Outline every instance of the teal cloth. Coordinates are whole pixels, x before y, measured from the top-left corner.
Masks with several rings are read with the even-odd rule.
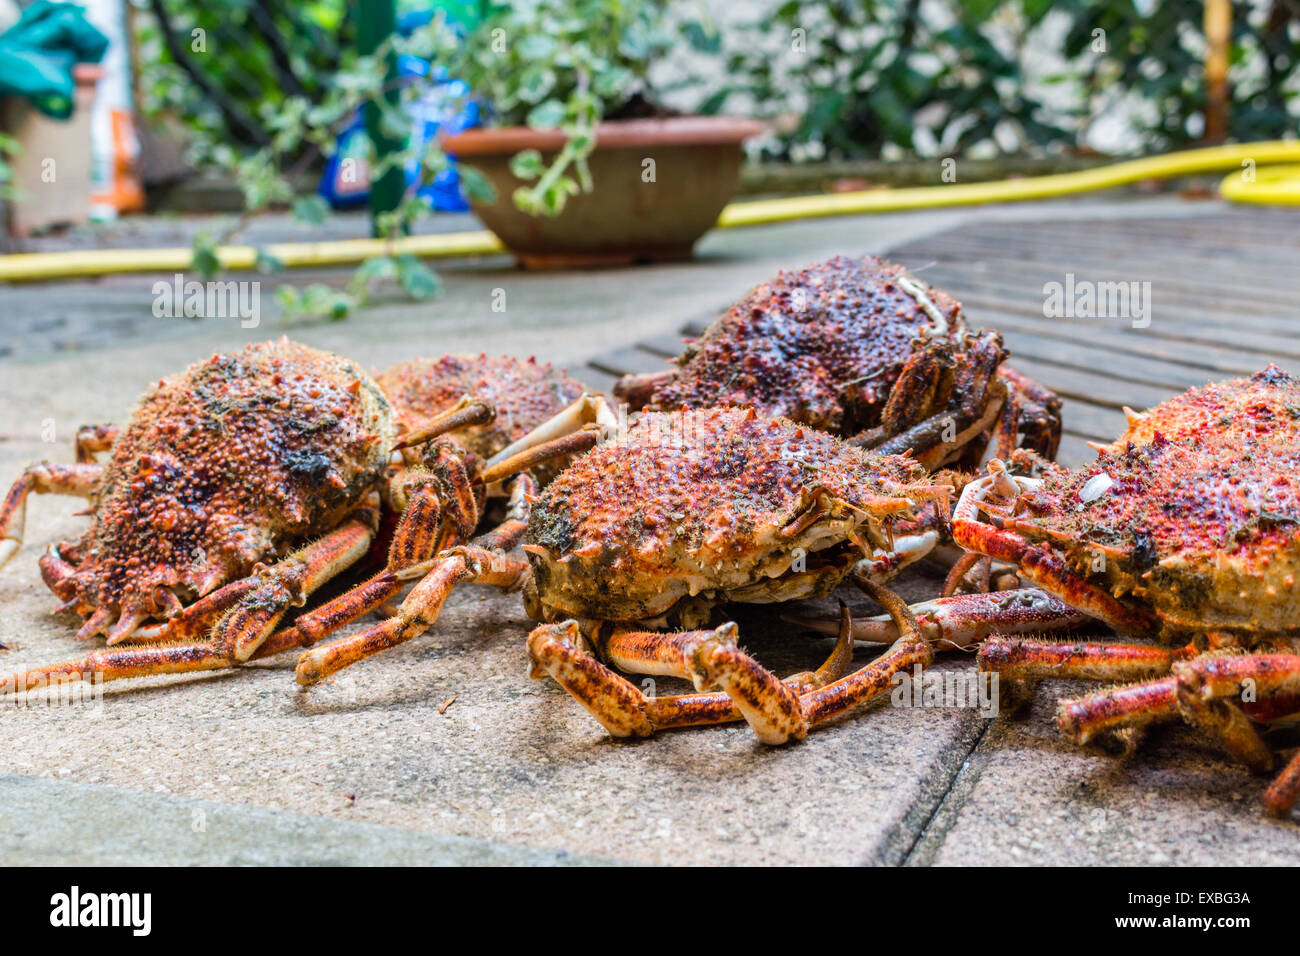
[[[103,59],[109,44],[108,37],[86,20],[84,9],[78,4],[38,0],[23,11],[19,21],[0,37],[0,93],[26,97],[41,112],[59,119],[66,119],[72,114],[75,104],[72,70],[76,63],[96,63]]]

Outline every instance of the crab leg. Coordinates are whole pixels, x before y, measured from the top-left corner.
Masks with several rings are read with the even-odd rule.
[[[992,431],[1007,397],[1008,386],[995,374],[1004,353],[995,332],[966,339],[964,358],[953,372],[951,346],[947,341],[935,342],[907,362],[882,414],[882,424],[863,442],[881,454],[910,452],[931,471],[955,455],[981,435]],[[937,408],[937,400],[945,403]],[[954,433],[945,440],[946,433]]]
[[[1274,816],[1285,816],[1300,798],[1300,752],[1297,752],[1268,787],[1265,794],[1265,803],[1267,811]]]
[[[846,672],[852,661],[852,628],[847,609],[842,607],[839,636],[827,661],[815,672],[802,672],[779,682],[735,647],[737,630],[733,622],[717,628],[668,634],[617,629],[598,642],[607,661],[628,672],[681,677],[705,685],[709,679],[704,663],[720,651],[748,675],[748,686],[759,688],[758,696],[743,705],[729,692],[650,697],[586,651],[577,620],[541,625],[529,635],[530,676],[538,680],[550,675],[614,737],[648,736],[658,730],[723,723],[753,717],[760,735],[792,707],[788,699],[802,692],[831,684]]]
[[[352,664],[423,633],[434,624],[448,596],[458,584],[473,581],[508,590],[520,585],[529,571],[527,560],[496,552],[496,544],[514,545],[526,522],[524,509],[529,495],[537,490],[532,478],[517,486],[513,523],[493,541],[445,548],[449,544],[465,540],[474,524],[464,521],[457,533],[440,541],[441,552],[433,560],[388,570],[404,579],[425,575],[399,607],[395,615],[365,631],[300,655],[296,678],[301,685],[311,685]],[[547,439],[558,420],[584,412],[599,419],[606,409],[602,400],[585,396],[572,406],[510,447],[519,449],[508,455],[498,454],[479,476],[485,485],[594,445],[598,436],[594,428]],[[299,646],[315,643],[332,630],[383,602],[394,591],[374,580],[358,601],[345,594],[319,618],[299,624],[296,639]],[[287,634],[274,640],[272,653],[292,646],[296,636]],[[449,482],[456,494],[469,495],[468,480],[453,479]],[[322,624],[313,634],[313,624]]]
[[[257,600],[246,606],[237,606],[221,618],[208,641],[143,647],[122,647],[96,651],[80,659],[35,669],[0,680],[0,696],[47,686],[52,680],[113,680],[157,674],[205,671],[235,666],[250,657],[292,603],[300,603],[306,596],[366,554],[374,533],[368,521],[352,519],[318,541],[293,554],[255,578]]]
[[[1039,632],[1070,628],[1089,623],[1091,619],[1048,593],[1033,587],[1007,591],[956,595],[915,604],[910,609],[923,636],[933,644],[956,648],[970,647],[994,633]],[[902,637],[895,615],[884,614],[854,621],[853,630],[855,640],[889,645]],[[822,633],[835,633],[834,621],[789,617],[785,619]],[[856,583],[864,577],[855,573],[852,580]]]
[[[504,458],[497,457],[482,471],[481,478],[485,486],[552,460],[567,457],[588,450],[597,444],[599,437],[597,430],[583,428],[583,430],[524,449],[511,456]]]
[[[903,600],[893,592],[865,578],[856,578],[855,582],[892,616],[902,635],[885,653],[859,670],[825,687],[810,692],[800,697],[800,706],[806,726],[811,727],[871,701],[889,688],[895,674],[915,665],[927,666],[933,659],[933,649],[922,633],[917,620]]]
[[[1182,648],[1167,648],[1154,645],[1098,642],[1040,641],[995,635],[987,640],[980,649],[978,656],[979,670],[999,673],[1003,678],[1016,680],[1059,679],[1077,679],[1115,682],[1140,680],[1168,674],[1176,662],[1195,658],[1199,652],[1194,642]],[[1080,615],[1080,624],[1088,620]]]
[[[1047,546],[1036,547],[1017,533],[984,522],[979,516],[980,508],[991,494],[1008,496],[1038,487],[1038,481],[1009,475],[1000,461],[993,459],[989,464],[990,474],[967,484],[953,512],[952,531],[954,540],[964,548],[1016,566],[1021,575],[1046,590],[1062,597],[1071,605],[1104,622],[1120,632],[1144,636],[1153,635],[1158,629],[1158,622],[1150,612],[1122,604],[1105,590],[1092,584],[1072,571],[1063,559]]]
[[[147,643],[199,642],[206,639],[218,621],[233,608],[249,599],[260,587],[259,576],[254,573],[235,580],[205,594],[198,600],[160,624],[141,628],[112,637],[107,642],[110,646],[121,643],[141,644]],[[353,514],[352,519],[366,523],[373,531],[377,526],[378,516],[374,507],[360,507]],[[375,498],[372,504],[379,505]]]
[[[992,560],[976,552],[965,552],[949,569],[941,593],[941,597],[949,597],[954,595],[965,581],[969,572],[979,566],[978,579],[978,592],[986,593],[990,590],[991,582]]]
[[[1086,744],[1099,734],[1118,730],[1127,727],[1139,727],[1152,723],[1178,719],[1177,678],[1167,677],[1162,679],[1110,689],[1077,699],[1060,701],[1057,713],[1057,723],[1061,730],[1080,744]]]
[[[495,471],[498,467],[527,450],[583,430],[589,426],[595,425],[600,439],[604,440],[618,433],[625,425],[611,410],[603,397],[585,392],[568,407],[515,442],[495,454],[484,466],[484,473]],[[503,472],[496,477],[506,477],[510,472]]]
[[[639,411],[649,403],[655,390],[678,374],[678,368],[666,368],[660,371],[649,373],[625,375],[615,383],[612,390],[615,397],[620,401],[627,404],[632,411]]]
[[[888,590],[865,579],[863,585],[895,618],[902,637],[880,657],[848,676],[831,679],[848,664],[847,646],[853,630],[846,611],[842,610],[840,637],[831,660],[806,683],[782,682],[737,647],[734,623],[711,631],[666,635],[648,651],[646,644],[655,635],[631,634],[615,649],[619,664],[652,667],[654,673],[670,672],[691,678],[698,689],[721,688],[764,744],[777,745],[805,736],[809,728],[871,701],[890,686],[894,674],[916,664],[929,664],[934,654],[904,602]],[[694,698],[666,698],[656,703],[582,649],[578,622],[570,621],[536,627],[527,642],[534,665],[530,676],[551,675],[614,736],[647,736],[661,727],[734,720],[733,711],[723,712],[719,701],[706,708],[688,703]]]
[[[1001,365],[996,373],[1008,384],[1010,392],[998,438],[997,455],[1005,458],[1017,445],[1017,435],[1024,434],[1024,446],[1049,460],[1054,460],[1058,451],[1061,434],[1061,399],[1053,392],[1009,365]]]
[[[25,521],[27,495],[49,493],[91,498],[98,488],[103,472],[103,466],[97,463],[83,463],[68,465],[43,462],[30,465],[16,481],[0,504],[0,567],[7,563],[21,547]]]
[[[465,427],[491,424],[495,419],[497,411],[489,404],[481,400],[465,397],[455,406],[430,420],[421,427],[403,435],[392,446],[399,449],[422,444],[448,433]]]
[[[314,684],[340,670],[376,653],[412,639],[432,627],[452,590],[462,582],[473,581],[508,590],[518,586],[530,570],[526,559],[494,552],[475,545],[465,545],[442,552],[434,562],[432,570],[420,580],[399,607],[396,615],[366,630],[331,644],[307,651],[299,658],[296,677],[301,685]]]
[[[1171,663],[1172,676],[1104,691],[1060,703],[1057,722],[1066,734],[1085,744],[1099,733],[1179,718],[1215,739],[1228,753],[1258,773],[1273,769],[1276,758],[1251,721],[1293,714],[1300,711],[1300,655],[1285,654],[1209,655]],[[1289,762],[1266,792],[1266,805],[1270,813],[1285,815],[1300,797],[1300,754]]]
[[[120,431],[118,426],[111,424],[81,425],[76,434],[74,444],[77,463],[93,463],[95,454],[110,450],[118,438]]]
[[[358,587],[297,618],[293,624],[269,637],[253,656],[258,660],[293,648],[307,647],[319,642],[352,621],[377,608],[399,591],[414,573],[427,569],[434,555],[438,532],[428,516],[413,514],[408,506],[390,549],[388,567]],[[474,539],[472,544],[490,551],[508,552],[518,544],[526,531],[530,498],[537,493],[537,481],[527,474],[521,474],[512,481],[511,503],[507,516],[497,527]],[[408,544],[398,549],[398,539],[408,534],[420,539],[424,544]]]

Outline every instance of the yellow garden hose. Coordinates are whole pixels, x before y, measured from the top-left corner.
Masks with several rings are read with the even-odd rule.
[[[1220,184],[1220,192],[1225,198],[1235,202],[1288,205],[1300,205],[1300,164],[1283,164],[1229,174]]]
[[[1083,171],[1001,181],[865,191],[733,203],[722,211],[716,226],[726,228],[819,217],[1049,198],[1117,187],[1148,179],[1167,178],[1236,169],[1224,182],[1223,196],[1234,200],[1296,203],[1300,198],[1297,165],[1268,168],[1281,163],[1300,163],[1300,141],[1272,141],[1211,147],[1122,162]],[[373,239],[275,244],[266,249],[288,268],[353,264],[376,255],[408,253],[432,259],[501,253],[505,247],[488,231],[413,236],[393,241]],[[0,256],[0,281],[13,282],[140,272],[175,272],[189,269],[193,250],[182,248],[54,252]],[[252,246],[221,246],[217,253],[225,270],[254,269],[259,252]],[[1256,182],[1248,184],[1241,171],[1253,168]]]

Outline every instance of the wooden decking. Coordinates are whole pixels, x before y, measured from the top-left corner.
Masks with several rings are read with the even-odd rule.
[[[1146,407],[1188,387],[1259,370],[1270,362],[1300,372],[1300,213],[1280,209],[1238,208],[1176,218],[1030,222],[978,221],[891,249],[888,256],[963,302],[970,325],[1001,329],[1014,365],[1063,395],[1065,432],[1060,459],[1072,465],[1092,456],[1087,439],[1109,440],[1123,430],[1122,406]],[[1071,274],[1077,290],[1085,283],[1150,283],[1150,324],[1124,316],[1050,318],[1043,315],[1048,283],[1065,283]],[[676,336],[661,336],[593,359],[586,376],[606,384],[617,374],[655,370],[681,349]],[[682,329],[682,335],[697,335],[713,316],[702,316]]]

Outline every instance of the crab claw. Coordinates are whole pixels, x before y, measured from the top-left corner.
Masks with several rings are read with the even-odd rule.
[[[697,691],[704,692],[722,689],[719,685],[710,665],[719,649],[736,649],[738,642],[738,628],[734,622],[726,622],[692,645],[683,649],[683,657],[692,681]]]

